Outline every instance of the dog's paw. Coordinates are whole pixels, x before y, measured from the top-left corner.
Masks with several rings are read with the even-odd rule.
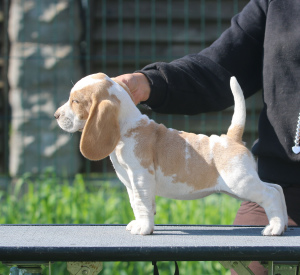
[[[134,220],[129,223],[125,229],[131,232],[131,234],[140,235],[149,235],[153,233],[154,229],[154,222],[152,222],[148,219],[141,219],[137,220]]]
[[[127,232],[128,231],[132,231],[130,230],[135,226],[136,222],[136,220],[132,220],[126,227]]]
[[[277,222],[275,222],[271,223],[265,227],[263,231],[262,230],[262,235],[267,236],[278,236],[283,235],[283,234],[286,229],[286,225],[283,223],[279,221]]]

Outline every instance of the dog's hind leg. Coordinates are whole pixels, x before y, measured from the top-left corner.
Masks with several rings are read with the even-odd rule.
[[[286,222],[287,218],[286,207],[282,207],[285,203],[283,193],[278,190],[278,186],[270,186],[269,184],[265,184],[267,193],[266,196],[262,197],[262,200],[260,204],[265,210],[269,220],[269,225],[265,227],[265,228],[262,232],[263,235],[282,235],[287,227],[287,223]]]
[[[284,197],[276,185],[272,186],[261,181],[257,178],[248,177],[247,182],[240,183],[241,187],[236,190],[227,191],[226,193],[228,193],[243,200],[251,201],[256,203],[263,207],[265,211],[269,221],[269,223],[262,232],[263,235],[282,235],[287,227],[287,216]]]
[[[248,200],[258,204],[264,208],[270,223],[262,232],[263,235],[282,235],[287,225],[287,215],[284,196],[281,187],[277,185],[267,184],[261,181],[258,176],[254,166],[250,162],[244,159],[240,162],[244,165],[232,165],[228,171],[230,172],[221,171],[220,174],[224,181],[221,187],[221,190],[235,197],[238,197],[243,200]]]
[[[281,199],[282,204],[282,208],[285,216],[285,230],[287,229],[288,225],[288,218],[287,209],[286,205],[285,198],[282,187],[280,185],[269,183],[263,182],[270,187],[276,188],[280,193],[281,195],[282,201]]]

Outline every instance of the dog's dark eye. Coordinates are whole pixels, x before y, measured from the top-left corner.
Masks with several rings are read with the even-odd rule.
[[[74,103],[78,104],[80,102],[77,100],[72,100],[72,103]]]

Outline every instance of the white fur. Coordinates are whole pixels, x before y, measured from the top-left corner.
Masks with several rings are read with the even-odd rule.
[[[246,108],[242,90],[235,77],[232,77],[230,80],[230,85],[234,98],[235,104],[235,108],[234,113],[232,119],[231,125],[229,129],[231,129],[232,126],[244,126],[245,124],[246,118],[246,114],[245,110]]]
[[[93,78],[93,75],[89,75],[83,78],[75,84],[71,90],[71,94],[74,91],[78,90],[82,90],[80,89],[85,88],[101,82],[106,80],[104,80],[95,78]]]
[[[60,108],[62,109],[61,113],[61,117],[65,118],[63,119],[57,120],[60,127],[64,130],[68,132],[73,133],[77,131],[82,130],[85,124],[85,121],[80,120],[77,115],[73,112],[71,108],[70,101],[68,101]]]
[[[203,135],[198,135],[193,148],[201,148],[202,156],[209,165],[215,165],[219,175],[214,186],[203,188],[192,186],[187,181],[179,182],[176,175],[165,175],[161,168],[151,164],[147,167],[142,166],[140,159],[134,154],[137,143],[137,134],[133,131],[132,135],[126,134],[132,129],[136,129],[141,122],[145,125],[153,123],[148,117],[141,114],[132,101],[128,93],[118,84],[107,77],[100,79],[95,79],[88,76],[77,82],[71,92],[87,87],[93,88],[98,83],[102,81],[109,81],[113,84],[108,90],[109,94],[117,97],[120,102],[120,106],[118,119],[120,127],[121,138],[115,149],[110,155],[111,160],[118,176],[127,189],[131,205],[136,219],[128,224],[127,229],[133,234],[150,234],[154,231],[155,195],[185,200],[201,198],[215,192],[222,192],[241,199],[254,201],[264,207],[268,216],[270,223],[263,232],[264,235],[281,235],[287,226],[287,213],[283,193],[281,187],[277,185],[266,184],[259,179],[253,158],[243,150],[232,157],[227,159],[225,164],[220,166],[218,158],[222,153],[222,157],[231,152],[230,144],[226,136],[210,136],[208,144],[203,142],[209,138]],[[72,110],[71,106],[68,102],[56,112],[56,117],[61,128],[69,132],[80,130],[84,127],[84,121],[80,121],[78,117]],[[230,129],[239,126],[243,127],[245,123],[245,105],[242,92],[235,78],[232,78],[230,83],[233,91],[235,102],[235,109]],[[192,156],[189,150],[190,141],[186,140],[185,149],[180,153],[187,160],[191,160]],[[174,134],[178,130],[168,129]],[[205,151],[201,146],[208,146]],[[181,135],[182,131],[177,133]]]

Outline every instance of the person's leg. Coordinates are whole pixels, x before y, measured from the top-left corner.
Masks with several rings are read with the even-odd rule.
[[[257,204],[252,202],[243,202],[242,203],[236,215],[235,222],[234,220],[234,225],[249,225],[266,226],[268,223],[268,219],[264,210],[264,209]],[[268,270],[262,266],[259,262],[255,261],[250,263],[249,267],[255,275],[266,275],[268,274]],[[237,275],[237,274],[234,270],[230,270],[232,275]]]
[[[287,210],[289,218],[289,226],[300,226],[300,178],[299,180],[299,186],[294,187],[296,186],[291,187],[283,188],[283,190],[286,200]]]
[[[240,208],[237,213],[234,223],[234,225],[245,225],[266,226],[269,222],[266,214],[263,208],[257,204],[252,202],[246,202],[242,203]],[[299,201],[300,193],[300,183],[298,187],[294,187],[282,188],[285,196],[288,214],[289,216],[289,220],[288,222],[289,226],[296,226],[300,225],[300,199]],[[268,270],[263,267],[259,262],[252,262],[249,267],[255,275],[263,275],[268,274]],[[231,274],[235,275],[237,274],[235,271],[231,270]]]

